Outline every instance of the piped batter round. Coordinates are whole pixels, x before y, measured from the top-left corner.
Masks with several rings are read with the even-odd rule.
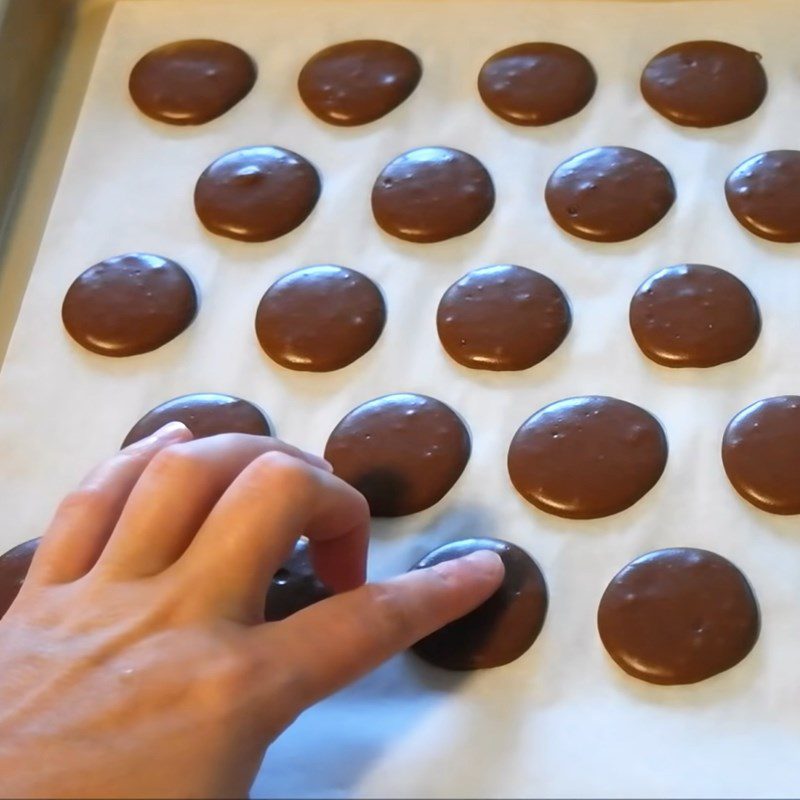
[[[468,462],[471,446],[469,432],[459,416],[441,401],[423,395],[405,393],[388,395],[366,402],[347,414],[331,433],[325,451],[325,458],[333,465],[334,473],[365,495],[372,515],[378,517],[398,517],[424,510],[441,500],[454,485]]]
[[[491,177],[481,162],[468,153],[448,147],[424,147],[403,153],[390,162],[379,175],[372,190],[372,210],[377,223],[386,232],[403,240],[422,243],[438,242],[468,233],[478,227],[489,215],[494,205],[495,193]]]
[[[197,181],[194,194],[195,210],[202,224],[212,233],[241,241],[262,242],[275,239],[292,231],[307,218],[317,203],[321,190],[320,178],[314,166],[302,156],[283,148],[271,146],[257,146],[236,150],[223,155],[206,168]]]
[[[4,616],[18,595],[40,541],[37,537],[18,545],[0,556],[0,619]]]
[[[409,97],[419,82],[422,72],[420,61],[411,50],[392,42],[380,40],[356,40],[336,44],[319,51],[302,68],[298,80],[298,89],[302,100],[313,114],[329,124],[340,126],[357,126],[379,119],[397,107]]]
[[[545,42],[535,42],[516,45],[497,52],[484,63],[478,76],[478,89],[483,102],[495,114],[508,122],[525,126],[539,126],[551,124],[578,113],[593,96],[597,81],[595,71],[586,57],[578,51],[560,44]]]
[[[763,101],[767,90],[767,79],[758,54],[725,42],[704,40],[680,43],[661,51],[648,62],[641,76],[640,87],[645,101],[660,114],[676,124],[689,127],[706,128],[724,125],[749,117],[757,110]]]
[[[543,627],[548,605],[548,594],[544,578],[538,566],[524,550],[508,542],[491,538],[474,538],[448,543],[425,556],[413,569],[426,568],[482,550],[491,550],[500,556],[505,567],[505,577],[499,589],[478,608],[419,641],[412,649],[416,654],[433,665],[451,670],[472,670],[502,666],[520,657],[531,647]]]
[[[297,270],[280,278],[268,289],[258,306],[255,323],[257,337],[264,352],[277,363],[289,369],[322,372],[340,369],[364,355],[377,341],[384,327],[386,316],[385,304],[380,291],[373,281],[357,271],[334,265],[320,265]]]
[[[667,440],[660,424],[648,411],[628,402],[605,396],[584,396],[560,400],[539,410],[523,423],[512,440],[508,454],[508,468],[511,481],[519,493],[537,508],[557,516],[573,519],[599,518],[620,512],[637,502],[655,485],[665,468],[667,457]]]
[[[255,64],[248,54],[236,46],[222,41],[206,39],[194,39],[170,43],[151,50],[138,61],[130,74],[129,87],[131,98],[142,112],[153,119],[175,125],[195,125],[205,123],[222,115],[246,96],[254,85],[257,73]]]
[[[670,367],[710,367],[742,358],[754,346],[760,333],[761,321],[758,306],[747,286],[727,271],[711,266],[695,264],[679,264],[661,270],[650,277],[639,287],[631,302],[629,316],[631,331],[642,352],[656,363]]]
[[[272,578],[266,598],[265,620],[270,621],[279,621],[315,603],[332,596],[331,590],[318,579],[311,563],[308,540],[301,536],[290,556]]]
[[[725,194],[730,210],[742,226],[755,235],[774,242],[791,243],[800,242],[800,150],[775,150],[756,155],[743,162],[730,173],[725,184]]]
[[[523,370],[535,365],[551,354],[562,342],[570,329],[571,315],[567,300],[560,288],[550,279],[535,271],[515,265],[497,265],[477,269],[464,276],[447,290],[440,302],[437,315],[437,328],[443,347],[455,361],[470,368],[489,370]]]
[[[175,262],[157,255],[140,253],[132,253],[109,258],[88,268],[72,283],[65,296],[62,307],[62,320],[67,331],[76,342],[88,350],[102,355],[118,357],[136,355],[157,349],[177,336],[187,328],[196,315],[198,304],[197,294],[192,280],[187,272]]]
[[[725,471],[732,485],[741,496],[759,509],[775,514],[788,515],[800,514],[800,396],[788,395],[772,397],[755,402],[738,413],[729,423],[724,433],[722,444],[722,459]]]
[[[675,188],[671,177],[664,165],[650,155],[628,147],[597,147],[575,155],[558,166],[547,181],[545,192],[545,200],[549,211],[555,222],[565,231],[580,238],[598,242],[619,242],[637,237],[658,223],[665,215],[675,201]]]
[[[645,554],[631,562],[616,575],[603,594],[598,611],[598,628],[601,639],[610,656],[629,675],[650,683],[666,685],[695,683],[711,677],[736,665],[751,651],[759,635],[759,611],[753,591],[743,573],[727,559],[709,551],[690,548],[670,548]]]
[[[154,433],[166,424],[176,421],[184,424],[192,433],[195,439],[199,439],[224,433],[241,433],[266,436],[272,435],[270,424],[262,410],[250,402],[230,395],[213,393],[200,393],[181,396],[167,401],[148,412],[135,424],[126,436],[122,444],[125,447]]]

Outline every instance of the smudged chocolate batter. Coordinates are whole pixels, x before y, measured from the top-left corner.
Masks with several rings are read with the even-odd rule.
[[[571,313],[566,297],[554,282],[540,273],[516,265],[497,265],[477,269],[464,276],[447,290],[439,304],[437,322],[439,337],[445,350],[458,363],[475,369],[494,370],[523,370],[535,365],[551,354],[565,338],[571,325]]]
[[[478,87],[482,100],[491,111],[508,122],[526,126],[548,125],[574,115],[584,108],[594,94],[597,80],[593,67],[585,56],[572,48],[559,44],[544,42],[518,44],[500,51],[489,58],[482,67],[478,79]]]
[[[378,287],[368,278],[357,271],[334,265],[320,265],[297,270],[278,279],[266,292],[258,307],[255,323],[256,335],[263,350],[277,363],[289,369],[322,372],[340,369],[362,356],[375,344],[383,329],[386,317],[385,303]]]
[[[328,441],[324,456],[334,466],[334,473],[364,494],[374,517],[397,517],[421,511],[437,503],[450,490],[462,473],[469,458],[471,446],[469,432],[457,414],[441,401],[423,395],[404,393],[388,395],[366,402],[347,414],[334,429]]]
[[[513,485],[524,498],[540,509],[557,516],[573,519],[599,518],[620,512],[637,502],[656,484],[664,469],[667,458],[667,441],[661,425],[651,414],[636,405],[610,397],[586,396],[560,400],[537,411],[519,429],[512,440],[508,455],[508,470]]]
[[[175,125],[195,125],[207,122],[222,115],[246,96],[256,81],[256,66],[248,54],[232,44],[211,39],[195,39],[170,43],[151,50],[137,62],[130,75],[129,90],[133,101],[142,112],[153,119]]]
[[[800,514],[800,396],[789,395],[772,397],[755,402],[738,413],[727,426],[722,440],[722,460],[727,475],[732,485],[743,498],[761,510],[776,514],[787,515]]]
[[[759,611],[753,591],[743,573],[728,560],[712,552],[690,548],[672,548],[648,553],[634,560],[619,572],[606,589],[598,608],[598,628],[601,639],[610,656],[629,675],[650,683],[666,685],[696,683],[731,668],[741,661],[753,647],[759,635]]]
[[[517,659],[531,647],[543,627],[548,605],[548,594],[544,578],[538,566],[524,550],[508,542],[491,538],[477,538],[452,542],[436,549],[423,558],[413,569],[425,568],[481,550],[492,550],[500,556],[505,566],[505,576],[500,588],[477,609],[419,641],[412,649],[416,654],[433,665],[451,670],[474,670],[501,666]]]
[[[730,210],[742,226],[755,235],[774,242],[791,243],[800,242],[800,150],[775,150],[756,155],[746,160],[730,173],[725,184],[725,194]]]
[[[767,79],[758,54],[728,43],[716,41],[691,41],[674,45],[660,52],[649,61],[642,74],[640,84],[642,94],[647,103],[663,116],[676,124],[689,127],[706,128],[724,125],[749,117],[759,108],[767,92]]]
[[[423,147],[402,154],[389,163],[377,178],[372,191],[372,209],[378,225],[386,232],[398,238],[413,242],[427,243],[441,241],[465,234],[475,229],[486,219],[494,206],[495,194],[491,177],[482,164],[474,157],[462,151],[446,147]]]
[[[27,575],[34,555],[41,539],[36,538],[18,545],[0,556],[0,619],[4,616],[16,598]]]
[[[297,543],[291,555],[273,577],[267,594],[265,616],[266,621],[279,621],[315,603],[332,596],[331,590],[318,579],[311,563],[308,540],[302,537]]]
[[[90,267],[75,280],[67,291],[62,307],[62,320],[67,331],[76,342],[88,350],[102,355],[118,357],[136,355],[157,349],[177,336],[187,328],[196,315],[198,304],[197,294],[192,280],[186,271],[174,261],[153,254],[133,253],[109,258]]]
[[[309,215],[317,203],[321,190],[320,178],[313,165],[297,153],[279,147],[267,146],[245,148],[227,153],[216,160],[202,173],[195,187],[194,202],[197,215],[204,226],[212,233],[241,241],[263,242],[285,235],[300,225]]]
[[[409,97],[419,82],[422,72],[421,64],[413,52],[395,43],[379,40],[355,40],[341,43],[325,48],[314,55],[301,70],[298,81],[298,89],[303,102],[315,116],[328,123],[340,126],[357,126],[379,119],[397,107]]]
[[[670,367],[710,367],[741,358],[754,346],[760,333],[761,323],[758,306],[747,286],[732,274],[712,266],[693,264],[679,264],[661,270],[650,277],[639,288],[631,301],[629,317],[631,329],[636,342],[647,357],[659,364]]]
[[[177,421],[187,426],[196,439],[227,433],[242,433],[267,436],[272,435],[271,427],[263,411],[252,403],[230,395],[211,393],[200,393],[181,396],[167,401],[148,412],[130,430],[122,444],[123,448],[152,434],[170,422]]]
[[[653,157],[635,149],[624,147],[597,147],[575,155],[558,166],[547,181],[545,192],[545,201],[553,219],[563,230],[577,237],[598,242],[619,242],[637,237],[660,221],[675,201],[675,189],[671,176],[665,167]]]

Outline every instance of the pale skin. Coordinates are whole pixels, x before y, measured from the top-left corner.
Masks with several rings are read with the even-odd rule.
[[[482,552],[380,583],[364,583],[370,515],[364,497],[333,475],[325,461],[271,438],[231,434],[194,441],[186,428],[176,422],[100,464],[62,503],[45,533],[20,596],[0,623],[0,797],[245,797],[268,746],[302,711],[487,599],[502,582],[503,566],[497,554]],[[263,601],[270,580],[301,534],[309,537],[316,571],[338,594],[279,622],[263,623]]]

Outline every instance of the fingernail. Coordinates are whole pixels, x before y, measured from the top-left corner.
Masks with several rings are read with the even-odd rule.
[[[171,421],[149,436],[141,440],[130,445],[126,449],[130,451],[137,450],[144,450],[149,449],[155,446],[163,446],[171,441],[183,441],[187,440],[188,427],[180,421]]]
[[[488,550],[479,550],[459,558],[435,565],[431,568],[440,572],[447,572],[456,569],[465,565],[469,565],[470,571],[474,573],[482,573],[489,577],[498,577],[504,574],[505,569],[502,559],[496,552]]]

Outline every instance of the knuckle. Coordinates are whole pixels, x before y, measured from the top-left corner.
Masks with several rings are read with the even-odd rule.
[[[86,484],[75,489],[66,495],[61,502],[58,509],[58,515],[72,515],[101,507],[107,504],[107,499],[106,492],[101,486],[94,484]]]
[[[194,467],[195,460],[191,454],[191,451],[181,444],[176,444],[167,447],[157,453],[153,458],[148,466],[147,471],[158,475],[168,475],[186,472]]]
[[[412,611],[401,595],[390,586],[381,584],[369,584],[365,587],[368,597],[367,605],[372,611],[369,619],[365,621],[381,641],[387,645],[393,645],[399,641],[413,640],[417,627]]]
[[[256,461],[253,468],[254,479],[260,484],[268,484],[285,496],[299,499],[305,497],[317,488],[317,480],[314,470],[304,462],[281,451],[271,451],[260,456]]]

